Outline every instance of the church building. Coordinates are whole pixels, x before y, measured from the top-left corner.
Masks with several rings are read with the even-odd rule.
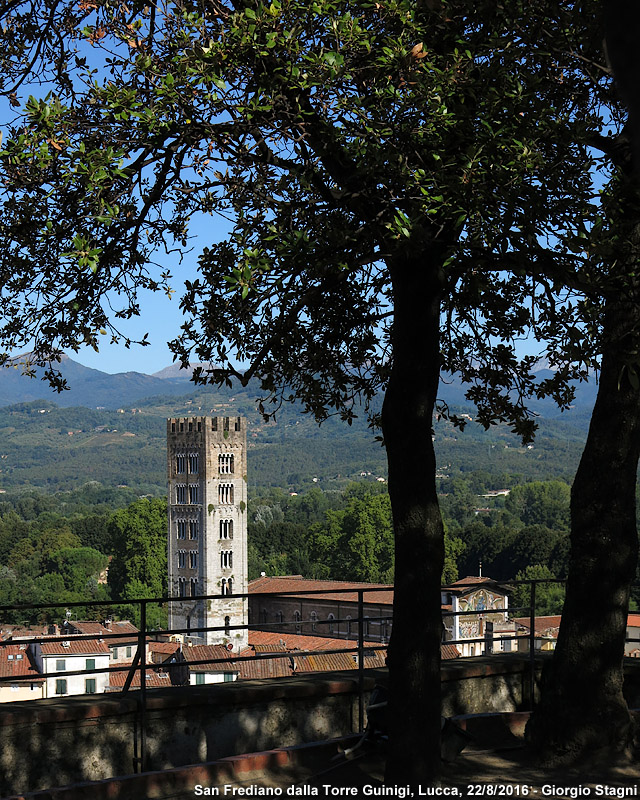
[[[247,472],[245,419],[240,417],[191,417],[167,419],[168,524],[168,595],[179,599],[169,604],[169,629],[181,629],[193,644],[223,644],[236,652],[248,645],[247,630],[235,630],[234,626],[248,624],[248,606],[246,598],[233,596],[247,592]],[[205,601],[196,598],[210,595],[216,596]],[[217,628],[207,632],[203,628]]]

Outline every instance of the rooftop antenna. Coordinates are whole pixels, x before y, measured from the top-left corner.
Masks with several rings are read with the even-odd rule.
[[[482,561],[479,561],[479,569],[478,576],[481,577],[482,577]]]

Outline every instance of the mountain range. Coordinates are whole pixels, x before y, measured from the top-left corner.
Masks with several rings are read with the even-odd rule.
[[[59,407],[77,407],[115,409],[130,406],[148,398],[165,397],[182,397],[196,388],[191,381],[191,371],[183,369],[176,363],[150,375],[137,372],[130,372],[111,374],[84,366],[63,355],[59,368],[68,385],[69,389],[59,393],[52,391],[47,382],[41,379],[43,370],[36,371],[36,377],[31,378],[23,375],[18,365],[0,370],[0,407],[39,400],[55,402]],[[598,389],[595,380],[576,384],[576,396],[571,411],[561,413],[552,400],[531,400],[529,406],[534,413],[546,418],[583,418],[589,415]],[[467,388],[455,375],[442,375],[438,398],[450,406],[464,407],[470,405],[464,396]],[[540,380],[552,374],[549,370],[542,368],[537,374]]]

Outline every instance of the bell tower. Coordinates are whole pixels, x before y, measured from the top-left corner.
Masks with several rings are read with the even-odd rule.
[[[233,597],[247,592],[247,476],[245,419],[240,417],[191,417],[167,419],[168,527],[168,594],[180,600],[169,604],[169,627],[194,630],[186,635],[198,644],[231,644],[236,652],[248,645],[247,630],[233,630],[233,625],[246,625],[248,621],[248,603],[246,598]],[[218,631],[200,632],[197,628],[218,627]],[[191,599],[203,595],[217,595],[209,600]]]

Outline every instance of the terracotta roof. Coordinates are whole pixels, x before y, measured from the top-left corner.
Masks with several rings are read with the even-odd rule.
[[[629,627],[640,627],[640,613],[628,613],[627,626]]]
[[[191,671],[210,672],[220,672],[237,671],[235,659],[238,655],[226,649],[223,645],[195,645],[197,646],[183,647],[182,651]],[[191,662],[205,660],[227,659],[227,663],[202,664],[191,664]]]
[[[44,679],[33,662],[31,655],[28,649],[22,645],[17,644],[0,647],[0,677],[4,678],[18,676],[32,676],[34,681],[43,681]]]
[[[69,642],[69,646],[65,647],[61,641],[55,642],[42,641],[41,646],[43,656],[58,655],[65,655],[70,656],[77,655],[110,654],[108,646],[104,641],[86,640],[78,640],[70,637],[67,641]]]
[[[461,653],[456,645],[448,644],[441,644],[441,660],[448,660],[461,657]]]
[[[100,634],[108,632],[101,622],[93,621],[70,621],[69,626],[75,633],[87,635],[92,634]],[[66,626],[63,624],[60,629],[61,631],[61,635],[64,635],[64,630]]]
[[[358,602],[357,590],[361,588],[366,589],[379,588],[381,591],[368,591],[364,593],[364,602],[369,604],[384,605],[393,605],[393,586],[389,584],[376,584],[341,581],[318,580],[306,579],[299,576],[267,577],[263,576],[250,582],[248,588],[249,594],[293,592],[292,596],[298,596],[294,593],[311,591],[320,593],[309,597],[313,599],[332,600],[344,602]],[[321,593],[344,588],[345,593],[325,594]]]
[[[344,649],[357,647],[357,642],[353,639],[340,639],[300,634],[293,634],[282,632],[273,632],[249,630],[249,644],[253,647],[259,647],[267,645],[277,646],[281,651],[294,650],[311,650]],[[380,642],[373,642],[365,641],[365,647],[381,647]]]
[[[35,628],[6,626],[0,633],[0,639],[4,641],[11,640],[30,639],[40,637],[47,634],[47,628],[42,626]]]
[[[256,679],[286,677],[290,677],[292,674],[291,662],[289,657],[262,659],[257,659],[248,657],[239,659],[236,663],[240,679]]]
[[[341,653],[327,654],[322,652],[307,656],[297,656],[293,652],[291,656],[294,663],[295,673],[308,672],[342,670],[352,670],[357,668],[357,654]],[[384,649],[365,653],[364,662],[365,668],[384,667],[386,663],[386,657]]]
[[[169,673],[158,673],[147,669],[145,683],[148,688],[160,688],[172,686]],[[106,691],[117,691],[123,688],[127,678],[128,672],[124,671],[115,672],[109,673],[109,682]],[[131,684],[131,688],[140,688],[140,672],[136,670],[136,673]]]
[[[442,587],[444,590],[458,594],[473,591],[476,586],[484,585],[493,590],[503,590],[503,587],[495,580],[485,576],[467,576],[456,581],[446,586]]]
[[[535,634],[541,636],[545,635],[556,639],[561,621],[561,615],[556,615],[552,616],[543,616],[535,617]],[[530,617],[513,619],[517,627],[530,631]]]
[[[153,652],[170,654],[174,652],[179,648],[179,643],[175,642],[165,642],[150,641],[148,644],[148,648],[150,652]]]
[[[140,631],[128,620],[110,622],[109,626],[97,621],[74,621],[69,624],[73,632],[84,635],[105,635],[122,634],[122,637],[112,638],[105,639],[110,646],[119,646],[126,642],[128,643],[136,640]],[[64,626],[62,626],[60,635],[64,635]]]

